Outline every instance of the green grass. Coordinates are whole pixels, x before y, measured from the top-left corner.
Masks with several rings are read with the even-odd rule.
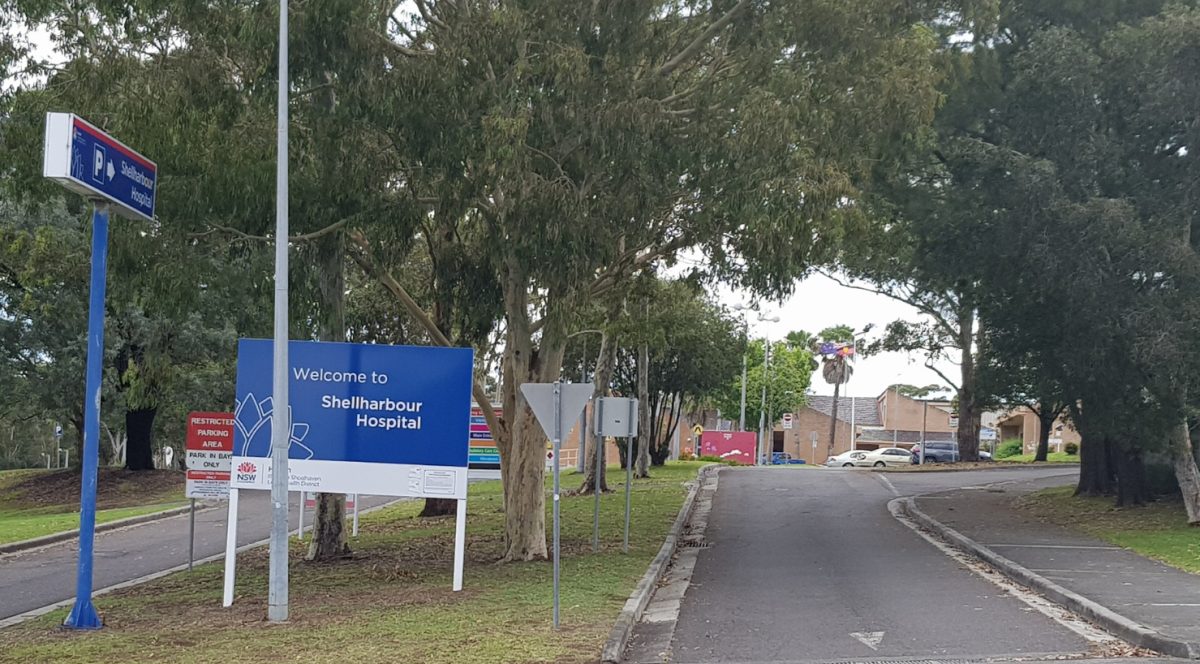
[[[0,545],[76,529],[79,525],[79,512],[64,512],[54,508],[45,508],[52,511],[45,512],[38,510],[20,510],[12,511],[0,509]],[[183,505],[187,503],[181,501],[125,508],[118,508],[98,511],[96,517],[98,524],[151,513]]]
[[[1073,497],[1073,487],[1057,487],[1034,493],[1022,500],[1021,507],[1040,518],[1053,523],[1073,528],[1103,540],[1192,573],[1200,574],[1200,529],[1188,526],[1182,503],[1177,499],[1160,501],[1141,507],[1115,508],[1110,497]]]
[[[260,548],[240,555],[236,599],[232,609],[221,608],[221,565],[209,565],[96,598],[107,627],[95,633],[65,633],[57,627],[65,616],[62,610],[0,632],[0,661],[100,662],[104,661],[207,662],[239,663],[288,660],[337,663],[382,661],[471,664],[531,662],[593,662],[626,598],[656,553],[686,494],[685,482],[694,479],[701,463],[693,462],[652,469],[652,478],[634,482],[630,554],[622,554],[623,475],[610,467],[609,482],[614,491],[601,498],[602,549],[591,553],[591,496],[564,496],[562,503],[562,629],[551,627],[551,565],[546,562],[495,564],[502,551],[502,496],[498,481],[470,486],[467,561],[463,593],[450,592],[453,519],[417,519],[420,503],[405,503],[363,516],[352,559],[326,565],[302,562],[302,545],[293,541],[290,577],[291,620],[283,626],[265,623],[267,551]]]
[[[79,524],[79,476],[66,471],[35,469],[23,469],[0,472],[0,545],[77,529]],[[183,494],[182,474],[175,482],[173,476],[145,476],[149,481],[142,483],[137,475],[106,468],[101,473],[99,504],[101,508],[97,512],[97,524],[151,513],[188,504]]]
[[[1050,452],[1047,456],[1047,463],[1079,463],[1079,454],[1069,455],[1064,452]],[[1021,454],[1005,458],[995,458],[995,461],[1009,463],[1033,463],[1035,455],[1031,454]]]

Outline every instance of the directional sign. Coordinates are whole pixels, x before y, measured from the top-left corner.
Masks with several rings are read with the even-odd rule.
[[[99,198],[111,203],[114,212],[129,218],[153,220],[154,216],[157,186],[157,168],[156,164],[84,120],[70,113],[47,113],[44,153],[44,176],[54,180],[71,190],[93,199]]]
[[[554,402],[554,383],[526,383],[521,386],[521,391],[534,413],[539,423],[549,438],[553,438],[556,425]],[[561,436],[564,440],[572,429],[580,413],[593,393],[593,385],[589,383],[576,383],[574,384],[558,384],[561,389],[559,413],[562,422],[569,422],[568,426],[562,427]]]

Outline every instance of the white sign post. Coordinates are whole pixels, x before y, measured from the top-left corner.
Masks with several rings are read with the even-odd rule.
[[[574,423],[593,392],[593,385],[589,383],[575,384],[556,383],[526,383],[521,386],[521,392],[542,428],[551,439],[553,456],[553,620],[555,629],[559,627],[560,583],[560,452],[562,440],[569,431],[563,432],[563,422]]]

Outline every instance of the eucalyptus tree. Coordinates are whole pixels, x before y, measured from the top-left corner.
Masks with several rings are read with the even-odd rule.
[[[558,379],[573,314],[635,273],[692,246],[709,257],[713,275],[770,295],[785,293],[800,273],[854,227],[856,185],[879,169],[929,121],[936,98],[930,61],[935,39],[921,22],[968,16],[938,3],[851,3],[660,2],[645,0],[616,8],[597,3],[418,2],[416,16],[394,18],[386,30],[393,64],[375,80],[381,87],[371,107],[390,123],[403,185],[415,198],[467,201],[491,248],[492,271],[502,290],[505,316],[504,417],[495,423],[505,479],[506,559],[545,557],[541,435],[517,391],[520,383]],[[358,244],[364,250],[372,245],[369,231]]]

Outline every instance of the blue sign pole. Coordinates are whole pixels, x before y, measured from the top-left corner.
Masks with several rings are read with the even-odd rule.
[[[107,203],[95,203],[93,215],[93,233],[90,284],[83,454],[80,461],[82,471],[78,569],[77,576],[76,601],[64,625],[76,629],[98,629],[103,625],[92,601],[94,532],[95,526],[102,369],[104,357],[103,331],[104,325],[109,213]]]

